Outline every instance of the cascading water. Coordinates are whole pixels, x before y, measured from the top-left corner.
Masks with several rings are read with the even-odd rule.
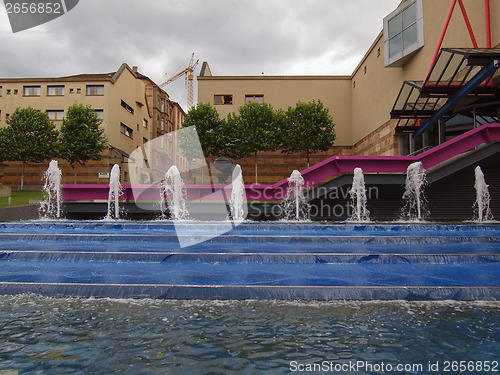
[[[420,220],[423,218],[425,211],[424,204],[425,202],[423,194],[423,189],[426,182],[426,173],[421,162],[414,162],[408,166],[407,171],[405,190],[403,198],[406,202],[402,213],[404,217],[411,221]]]
[[[185,201],[186,193],[182,179],[178,168],[174,165],[169,168],[165,175],[165,179],[161,184],[161,200],[166,199],[167,201],[171,216],[174,220],[184,220],[188,219],[188,213]]]
[[[120,169],[119,165],[115,164],[111,170],[109,182],[108,207],[107,215],[105,219],[109,219],[113,218],[118,219],[119,217],[119,197],[123,191],[122,187],[120,183]]]
[[[244,208],[245,192],[244,184],[242,174],[241,168],[238,163],[233,170],[232,179],[232,189],[231,194],[230,205],[231,217],[233,221],[240,222],[244,220],[246,216]]]
[[[492,220],[493,218],[490,208],[490,196],[488,186],[485,181],[484,175],[480,166],[475,167],[475,180],[476,200],[474,206],[475,220],[481,222]]]
[[[369,216],[369,212],[367,208],[367,198],[366,194],[364,177],[363,172],[361,168],[355,168],[354,172],[352,188],[349,192],[353,209],[353,212],[350,218],[350,221],[365,222],[370,220]]]
[[[61,208],[61,187],[60,189],[62,173],[58,166],[58,162],[56,160],[52,160],[49,164],[49,166],[44,175],[45,182],[43,188],[44,199],[40,205],[40,215],[46,218],[60,218]]]
[[[309,216],[310,206],[303,193],[303,186],[305,182],[301,174],[298,170],[294,170],[288,180],[288,186],[287,193],[282,205],[283,209],[283,216],[285,220],[308,220]]]

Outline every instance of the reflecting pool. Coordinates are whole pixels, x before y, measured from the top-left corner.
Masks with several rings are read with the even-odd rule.
[[[237,301],[68,298],[52,298],[33,295],[0,296],[0,373],[7,374],[217,374],[239,373],[243,374],[332,373],[387,373],[389,368],[394,373],[459,373],[451,369],[462,361],[475,369],[467,373],[494,373],[500,371],[498,365],[500,349],[500,302],[467,302],[451,301],[429,302],[387,301],[354,302],[272,301]],[[480,371],[478,366],[489,366],[490,372]]]

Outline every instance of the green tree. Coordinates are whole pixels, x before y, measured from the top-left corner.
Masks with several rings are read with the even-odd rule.
[[[275,133],[280,127],[281,117],[281,112],[276,112],[270,104],[266,103],[262,104],[256,103],[248,103],[239,108],[239,116],[233,113],[229,115],[227,121],[229,129],[233,129],[234,135],[234,140],[230,145],[229,149],[233,157],[240,158],[247,157],[253,155],[255,167],[255,184],[258,184],[258,151],[276,151],[279,147],[279,143]]]
[[[183,129],[194,126],[204,155],[200,155],[199,149],[195,138],[191,132],[181,132],[179,138],[180,146],[185,157],[189,159],[196,159],[213,156],[227,156],[227,144],[229,140],[228,134],[225,131],[225,122],[221,120],[216,109],[209,104],[199,103],[196,107],[192,107],[188,112],[183,123]]]
[[[104,134],[104,129],[100,127],[102,121],[97,115],[90,105],[74,104],[68,108],[67,112],[62,124],[60,132],[61,133],[60,142],[60,154],[61,158],[69,162],[74,169],[74,182],[76,185],[77,169],[77,164],[84,165],[87,161],[94,160],[102,160],[102,152],[106,149],[107,143],[107,139]]]
[[[27,108],[17,108],[7,121],[8,126],[2,131],[3,135],[4,159],[11,161],[22,161],[21,186],[21,191],[24,186],[24,175],[25,165],[27,162],[40,163],[48,159],[57,155],[57,148],[59,132],[55,129],[55,125],[49,120],[47,113],[29,107]]]
[[[286,113],[286,121],[281,132],[280,140],[282,152],[291,154],[292,153],[305,152],[307,160],[307,168],[310,164],[309,155],[321,151],[326,151],[333,146],[335,138],[334,123],[328,109],[324,107],[321,101],[316,102],[314,100],[308,103],[302,102],[298,102],[295,108],[289,107]]]

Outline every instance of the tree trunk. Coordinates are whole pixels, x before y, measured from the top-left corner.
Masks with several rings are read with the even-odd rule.
[[[258,171],[257,156],[257,152],[254,153],[255,157],[255,183],[257,186],[258,182]]]
[[[22,167],[21,180],[21,184],[20,189],[23,190],[24,184],[24,176],[25,166],[25,162],[23,159],[22,163]]]
[[[310,166],[309,151],[309,150],[306,151],[307,159],[307,168],[311,167]]]
[[[75,164],[74,169],[74,184],[77,184],[77,164]]]

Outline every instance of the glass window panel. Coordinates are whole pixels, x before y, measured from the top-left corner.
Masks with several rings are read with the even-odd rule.
[[[389,55],[392,56],[393,56],[402,51],[402,34],[400,34],[394,37],[395,38],[390,39],[389,44]]]
[[[224,95],[224,104],[232,104],[233,100],[233,99],[232,95]]]
[[[100,95],[104,95],[104,86],[102,85],[87,85],[87,95],[92,96]]]
[[[63,96],[64,94],[64,86],[48,86],[47,89],[47,95],[52,96]]]
[[[101,109],[96,109],[95,112],[97,116],[97,118],[102,120],[104,116],[103,117],[103,112],[105,112]]]
[[[254,97],[252,96],[246,96],[245,101],[246,104],[251,103],[253,103],[254,99]]]
[[[256,96],[255,98],[255,102],[261,104],[263,104],[263,96]]]
[[[406,48],[417,42],[418,38],[417,25],[416,23],[411,26],[403,31],[403,48]]]
[[[2,95],[2,86],[0,86],[0,98]]]
[[[62,110],[50,110],[46,112],[50,120],[62,120],[64,116],[64,111]]]
[[[412,5],[407,8],[403,11],[403,23],[402,28],[405,29],[412,25],[412,24],[416,23],[417,17],[417,12],[416,3],[413,3]]]
[[[223,104],[223,96],[221,95],[215,95],[214,98],[214,104]]]
[[[391,38],[402,31],[401,16],[401,14],[398,14],[388,22],[389,39],[390,38]]]

